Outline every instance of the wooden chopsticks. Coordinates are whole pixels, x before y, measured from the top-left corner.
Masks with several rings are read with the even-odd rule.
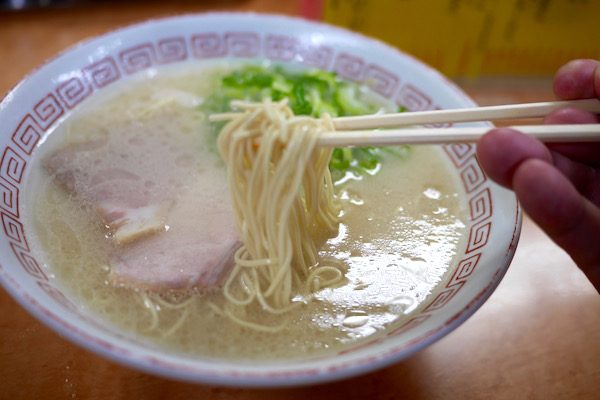
[[[473,108],[371,115],[350,117],[339,117],[332,120],[336,131],[324,133],[319,139],[319,146],[356,146],[379,145],[466,142],[475,141],[489,130],[489,127],[414,128],[380,130],[382,128],[455,122],[469,122],[491,120],[542,117],[557,109],[568,107],[575,108],[595,113],[600,113],[600,101],[596,99],[531,103]],[[600,124],[573,124],[571,125],[529,125],[512,127],[546,141],[563,142],[586,141],[600,141]]]
[[[318,145],[331,147],[414,144],[440,144],[460,142],[472,142],[477,140],[492,128],[490,126],[475,127],[425,128],[412,128],[385,130],[365,130],[325,132],[318,140]],[[600,141],[600,124],[572,124],[570,125],[533,125],[511,126],[511,128],[517,129],[526,134],[531,135],[545,142],[593,142]]]

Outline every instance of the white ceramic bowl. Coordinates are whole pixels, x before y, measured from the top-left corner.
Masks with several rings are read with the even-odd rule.
[[[468,235],[445,279],[427,299],[422,310],[383,336],[354,346],[334,355],[291,362],[284,361],[241,363],[190,358],[154,348],[80,310],[43,266],[45,262],[31,253],[31,227],[25,222],[22,196],[38,144],[69,111],[112,84],[140,71],[182,62],[200,62],[222,58],[269,59],[275,62],[333,70],[346,79],[366,82],[373,90],[414,110],[467,107],[475,104],[463,92],[437,72],[408,55],[377,41],[327,25],[279,16],[218,13],[184,16],[146,22],[113,32],[75,46],[33,72],[16,86],[0,103],[0,211],[2,226],[0,237],[0,280],[7,291],[28,311],[62,335],[90,350],[120,363],[155,374],[191,381],[234,386],[281,386],[322,382],[364,373],[401,360],[442,337],[462,323],[490,296],[508,267],[518,241],[521,214],[514,195],[488,180],[475,159],[475,147],[469,144],[447,145],[444,149],[453,173],[460,177],[469,212]]]

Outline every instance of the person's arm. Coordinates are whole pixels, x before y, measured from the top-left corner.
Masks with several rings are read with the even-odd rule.
[[[571,143],[545,145],[538,140],[511,129],[500,128],[492,130],[479,140],[477,152],[479,161],[489,177],[504,186],[514,190],[525,211],[551,238],[569,254],[600,293],[600,142],[580,144]],[[554,82],[554,93],[561,99],[600,98],[600,62],[592,60],[576,60],[570,62],[558,70]],[[546,118],[545,123],[600,123],[599,116],[573,109],[563,109],[553,113]]]

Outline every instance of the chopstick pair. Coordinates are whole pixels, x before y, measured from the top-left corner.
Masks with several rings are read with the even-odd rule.
[[[320,146],[350,146],[385,145],[469,142],[475,141],[488,131],[490,127],[413,128],[387,129],[383,130],[379,128],[399,127],[410,125],[463,122],[538,117],[543,117],[555,110],[567,107],[574,108],[594,113],[600,113],[600,100],[594,99],[547,102],[493,106],[473,108],[371,115],[348,117],[340,117],[332,119],[336,132],[325,132],[318,140]],[[546,142],[581,142],[600,141],[600,124],[568,124],[566,125],[528,125],[511,127]]]

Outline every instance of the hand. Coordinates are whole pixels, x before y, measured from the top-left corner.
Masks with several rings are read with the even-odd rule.
[[[500,128],[491,130],[479,140],[477,152],[479,161],[489,177],[504,186],[514,190],[525,212],[561,247],[570,255],[594,286],[600,293],[600,142],[579,144],[573,143],[546,144],[512,129]],[[592,60],[576,60],[568,63],[557,71],[554,81],[554,91],[559,98],[567,100],[600,97],[600,62]],[[547,116],[544,122],[549,124],[590,123],[600,123],[600,117],[587,112],[571,109],[561,109]]]

